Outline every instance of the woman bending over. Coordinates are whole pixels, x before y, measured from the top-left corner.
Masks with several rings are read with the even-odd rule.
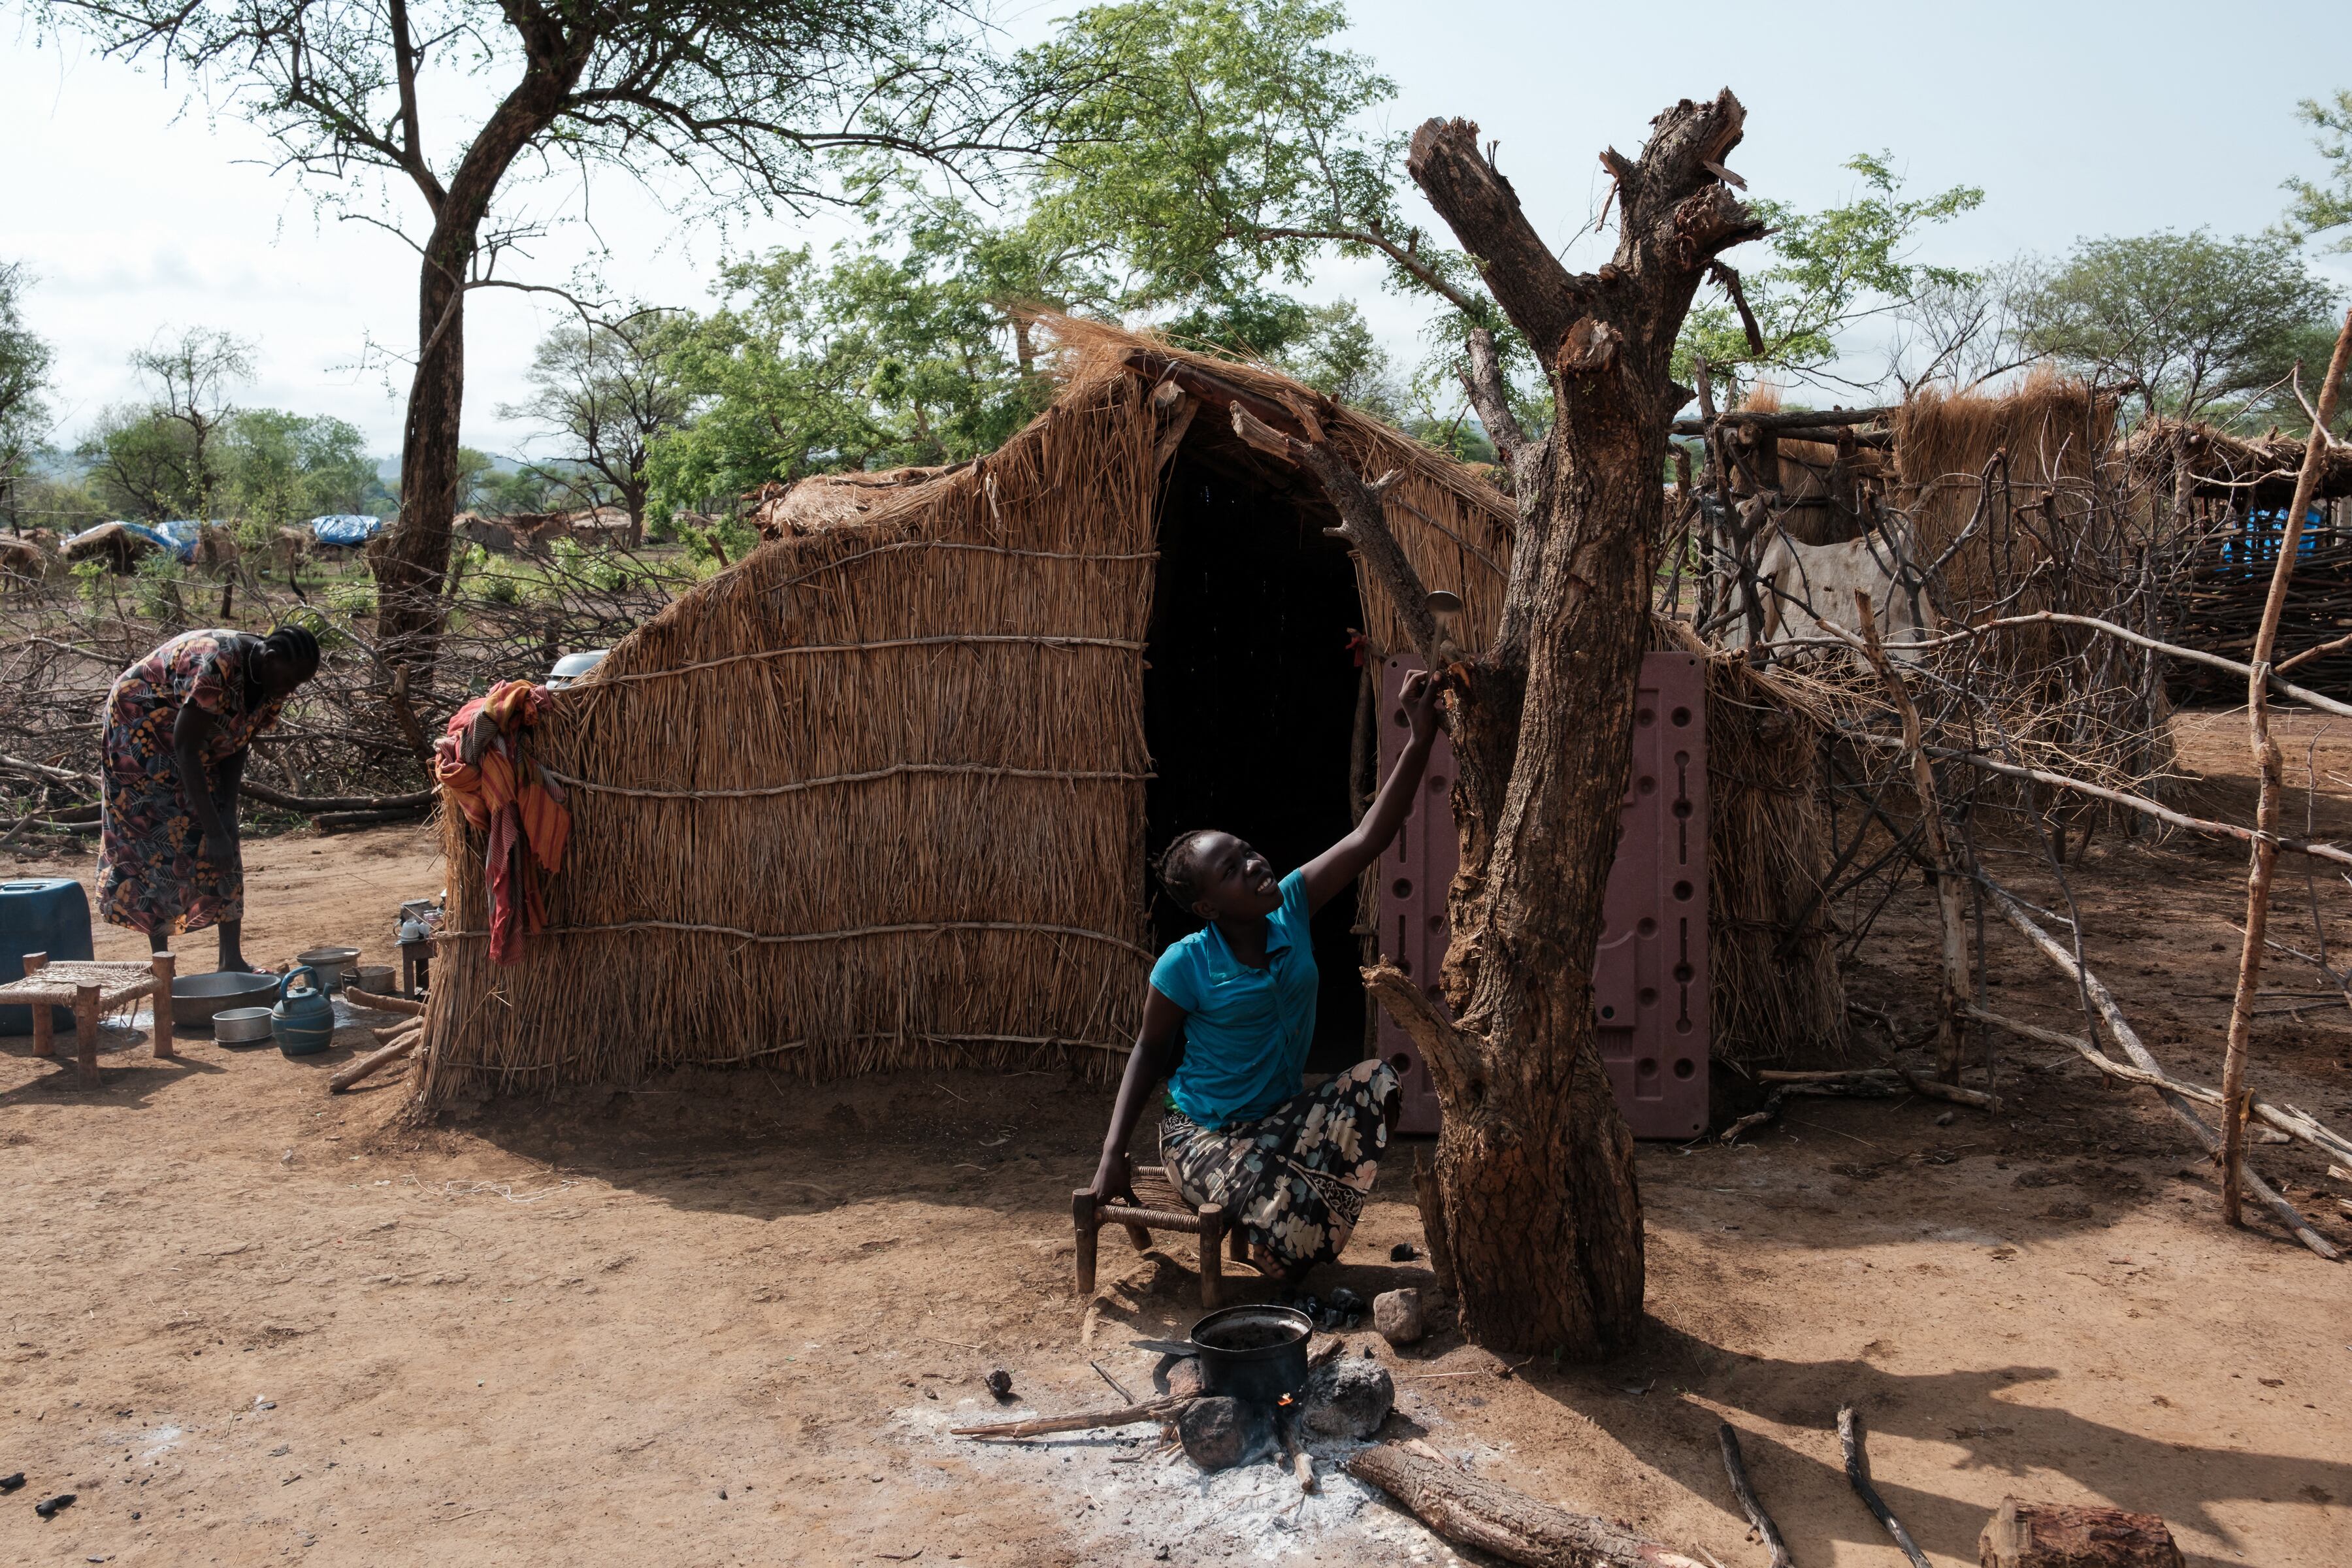
[[[1123,1155],[1150,1094],[1164,1078],[1170,1104],[1160,1131],[1160,1152],[1176,1190],[1189,1205],[1220,1204],[1243,1231],[1254,1265],[1293,1284],[1315,1264],[1334,1261],[1354,1229],[1398,1110],[1399,1084],[1391,1067],[1367,1059],[1310,1091],[1303,1089],[1303,1067],[1314,1035],[1318,976],[1307,928],[1313,912],[1349,889],[1391,842],[1419,787],[1437,726],[1437,693],[1425,673],[1411,676],[1402,690],[1412,737],[1360,824],[1343,839],[1277,881],[1266,859],[1230,833],[1204,829],[1181,835],[1160,860],[1159,874],[1171,897],[1204,924],[1168,948],[1152,968],[1141,1026],[1122,1079],[1093,1187],[1096,1197],[1132,1200]]]

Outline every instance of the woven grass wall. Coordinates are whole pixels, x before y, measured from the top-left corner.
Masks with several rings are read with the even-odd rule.
[[[688,595],[617,647],[590,679],[562,693],[531,745],[570,790],[574,822],[566,872],[548,883],[551,925],[510,967],[488,963],[482,837],[452,812],[443,825],[451,878],[451,927],[436,949],[420,1098],[429,1105],[469,1090],[540,1091],[568,1082],[625,1082],[670,1067],[760,1065],[815,1078],[950,1064],[1076,1066],[1106,1077],[1118,1070],[1138,1020],[1151,954],[1144,899],[1145,779],[1152,767],[1141,721],[1143,642],[1153,599],[1160,442],[1173,411],[1133,357],[1171,352],[1118,332],[1076,341],[1063,395],[1000,452],[910,484],[876,487],[856,517],[777,540]],[[1369,473],[1405,467],[1391,500],[1391,525],[1431,584],[1461,593],[1474,634],[1499,612],[1509,500],[1382,426],[1324,405],[1331,438]],[[1268,373],[1215,363],[1216,374],[1268,395],[1302,392]],[[1371,639],[1383,647],[1397,634],[1370,595]]]
[[[668,1066],[761,1063],[820,1076],[952,1061],[1072,1060],[1125,1049],[1149,966],[1139,887],[1147,754],[1140,717],[1140,650],[1152,593],[1150,431],[1135,383],[1120,377],[1087,387],[1007,449],[933,486],[920,513],[766,545],[621,643],[592,679],[560,695],[536,753],[568,781],[574,820],[569,867],[551,883],[551,924],[518,965],[489,964],[479,839],[455,813],[446,822],[455,931],[436,950],[424,1096],[434,1100],[486,1078],[505,1088],[634,1078]]]

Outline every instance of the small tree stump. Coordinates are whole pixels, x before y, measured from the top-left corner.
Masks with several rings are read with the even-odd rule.
[[[2024,1501],[2009,1497],[1984,1527],[1979,1539],[1979,1568],[2183,1568],[2182,1555],[2160,1515],[2135,1513],[2111,1508]]]

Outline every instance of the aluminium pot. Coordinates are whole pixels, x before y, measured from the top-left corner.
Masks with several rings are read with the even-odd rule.
[[[348,947],[329,946],[311,949],[297,955],[296,964],[313,970],[317,988],[323,994],[331,994],[340,988],[344,973],[360,956],[361,950]]]
[[[274,1039],[272,1010],[266,1006],[242,1006],[224,1010],[214,1015],[212,1021],[214,1037],[219,1043],[226,1045],[268,1044]]]
[[[1221,1309],[1200,1319],[1192,1328],[1190,1340],[1200,1363],[1202,1393],[1270,1404],[1304,1388],[1308,1377],[1307,1342],[1314,1324],[1304,1312],[1287,1307],[1247,1304]]]

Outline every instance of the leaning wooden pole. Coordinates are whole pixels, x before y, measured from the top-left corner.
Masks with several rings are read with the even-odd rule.
[[[2247,1122],[2246,1069],[2254,1003],[2263,959],[2270,889],[2278,852],[2275,837],[2283,792],[2283,763],[2269,724],[2269,680],[2277,634],[2308,510],[2328,450],[2338,386],[2352,352],[2352,310],[2347,310],[2320,391],[2315,416],[2292,502],[2282,529],[2273,577],[2251,656],[2248,694],[2250,741],[2258,776],[2256,837],[2251,853],[2244,936],[2229,1026],[2221,1089],[2223,1099],[2221,1196],[2225,1220],[2234,1226],[2242,1224],[2241,1189]]]

